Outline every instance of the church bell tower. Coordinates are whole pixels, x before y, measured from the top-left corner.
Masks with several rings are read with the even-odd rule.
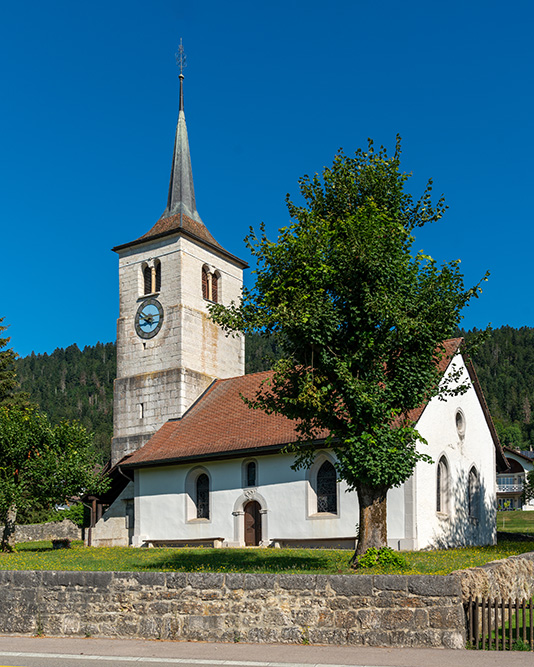
[[[119,280],[120,302],[117,326],[117,378],[114,384],[114,435],[112,445],[112,464],[116,464],[125,456],[140,448],[168,419],[181,417],[214,379],[237,376],[244,374],[244,338],[226,337],[221,329],[209,319],[207,306],[212,302],[228,304],[241,298],[242,273],[247,264],[224,249],[209,232],[197,212],[184,110],[183,81],[184,55],[180,44],[179,108],[167,205],[163,214],[149,231],[135,240],[112,248],[119,255]]]

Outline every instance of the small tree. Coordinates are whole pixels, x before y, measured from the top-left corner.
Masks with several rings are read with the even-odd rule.
[[[244,289],[241,304],[210,306],[211,317],[229,332],[276,334],[283,348],[283,358],[275,364],[273,377],[248,404],[255,408],[295,418],[299,438],[296,467],[309,465],[314,454],[308,444],[326,431],[330,434],[327,441],[336,454],[338,476],[358,494],[360,514],[357,556],[369,548],[386,546],[386,491],[403,483],[412,473],[417,462],[431,459],[416,448],[423,440],[407,414],[439,393],[443,397],[466,390],[462,386],[451,388],[457,375],[444,382],[438,373],[438,362],[445,352],[442,342],[455,333],[461,318],[461,310],[480,288],[465,289],[457,260],[439,268],[430,256],[412,252],[414,229],[440,219],[446,207],[442,197],[434,206],[431,201],[431,180],[418,202],[403,190],[408,176],[400,172],[400,138],[391,158],[383,147],[375,153],[371,140],[367,151],[358,150],[352,159],[339,152],[330,168],[323,169],[322,178],[304,176],[299,183],[304,205],[296,205],[287,196],[286,201],[293,223],[281,230],[277,242],[269,241],[262,225],[259,237],[252,230],[246,241],[258,264],[254,289]]]
[[[68,499],[86,492],[96,493],[106,490],[109,481],[100,477],[90,436],[80,424],[64,422],[52,427],[47,418],[33,409],[14,406],[0,406],[0,522],[4,527],[0,548],[3,552],[12,550],[14,534],[18,510],[63,503]]]
[[[528,504],[534,497],[534,469],[529,471],[525,474],[525,478],[523,494],[523,503]]]
[[[10,340],[10,337],[0,338],[0,404],[5,403],[13,398],[17,386],[17,382],[14,364],[17,354],[10,348],[5,349]],[[2,325],[4,318],[0,318],[0,334],[7,330],[8,326]]]
[[[20,391],[16,375],[15,366],[15,361],[18,356],[11,348],[4,349],[10,341],[10,337],[0,338],[0,405],[10,405],[29,406],[30,403],[28,394]],[[2,324],[4,318],[0,318],[0,334],[9,328]]]

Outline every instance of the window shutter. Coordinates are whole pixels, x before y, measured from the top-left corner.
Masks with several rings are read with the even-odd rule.
[[[207,272],[204,268],[202,271],[202,294],[203,298],[207,300],[209,296],[208,293],[208,279]]]
[[[143,271],[144,283],[144,294],[150,294],[152,290],[151,289],[151,268],[148,266],[146,266]]]
[[[155,285],[155,291],[160,293],[161,289],[161,263],[158,261],[155,268],[156,268]]]
[[[218,302],[218,277],[216,273],[212,274],[212,301],[216,303]]]

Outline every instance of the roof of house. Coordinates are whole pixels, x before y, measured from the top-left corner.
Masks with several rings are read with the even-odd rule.
[[[272,376],[271,370],[258,373],[214,381],[210,386],[181,418],[167,421],[145,445],[120,463],[125,467],[144,467],[211,458],[226,458],[278,451],[285,445],[299,441],[295,422],[281,415],[269,414],[257,409],[250,409],[241,396],[253,398],[263,383]],[[462,343],[461,337],[444,341],[445,354],[438,364],[443,374]],[[482,406],[492,434],[499,460],[502,456],[501,466],[507,467],[502,449],[484,400]],[[427,406],[422,405],[409,413],[409,418],[416,423]],[[477,393],[483,399],[474,370],[468,362],[469,372]],[[318,444],[328,436],[327,430],[318,434]]]
[[[517,450],[506,445],[502,447],[505,451],[510,453],[529,462],[530,463],[534,463],[534,452],[526,450]]]

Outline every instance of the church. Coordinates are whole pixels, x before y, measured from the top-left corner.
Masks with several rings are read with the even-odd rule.
[[[103,497],[93,498],[93,517],[86,541],[93,546],[204,546],[225,547],[268,546],[354,548],[357,539],[359,515],[357,495],[336,478],[336,458],[321,439],[315,443],[314,461],[308,470],[293,470],[294,455],[284,452],[284,446],[297,440],[294,423],[282,416],[249,409],[241,397],[252,397],[270,373],[245,374],[244,337],[228,337],[208,316],[209,303],[227,304],[240,298],[246,262],[225,250],[208,231],[196,208],[190,154],[184,110],[183,75],[181,71],[178,116],[167,205],[161,217],[142,237],[112,248],[118,254],[120,302],[117,329],[117,378],[114,385],[114,433],[109,471],[113,487]],[[454,365],[470,388],[462,395],[442,401],[435,398],[410,415],[427,444],[425,450],[435,463],[419,462],[412,476],[403,485],[388,492],[388,543],[396,550],[413,550],[445,546],[495,543],[496,469],[506,470],[507,464],[473,367],[461,354],[461,338],[445,341],[446,355],[439,368],[444,377]]]

